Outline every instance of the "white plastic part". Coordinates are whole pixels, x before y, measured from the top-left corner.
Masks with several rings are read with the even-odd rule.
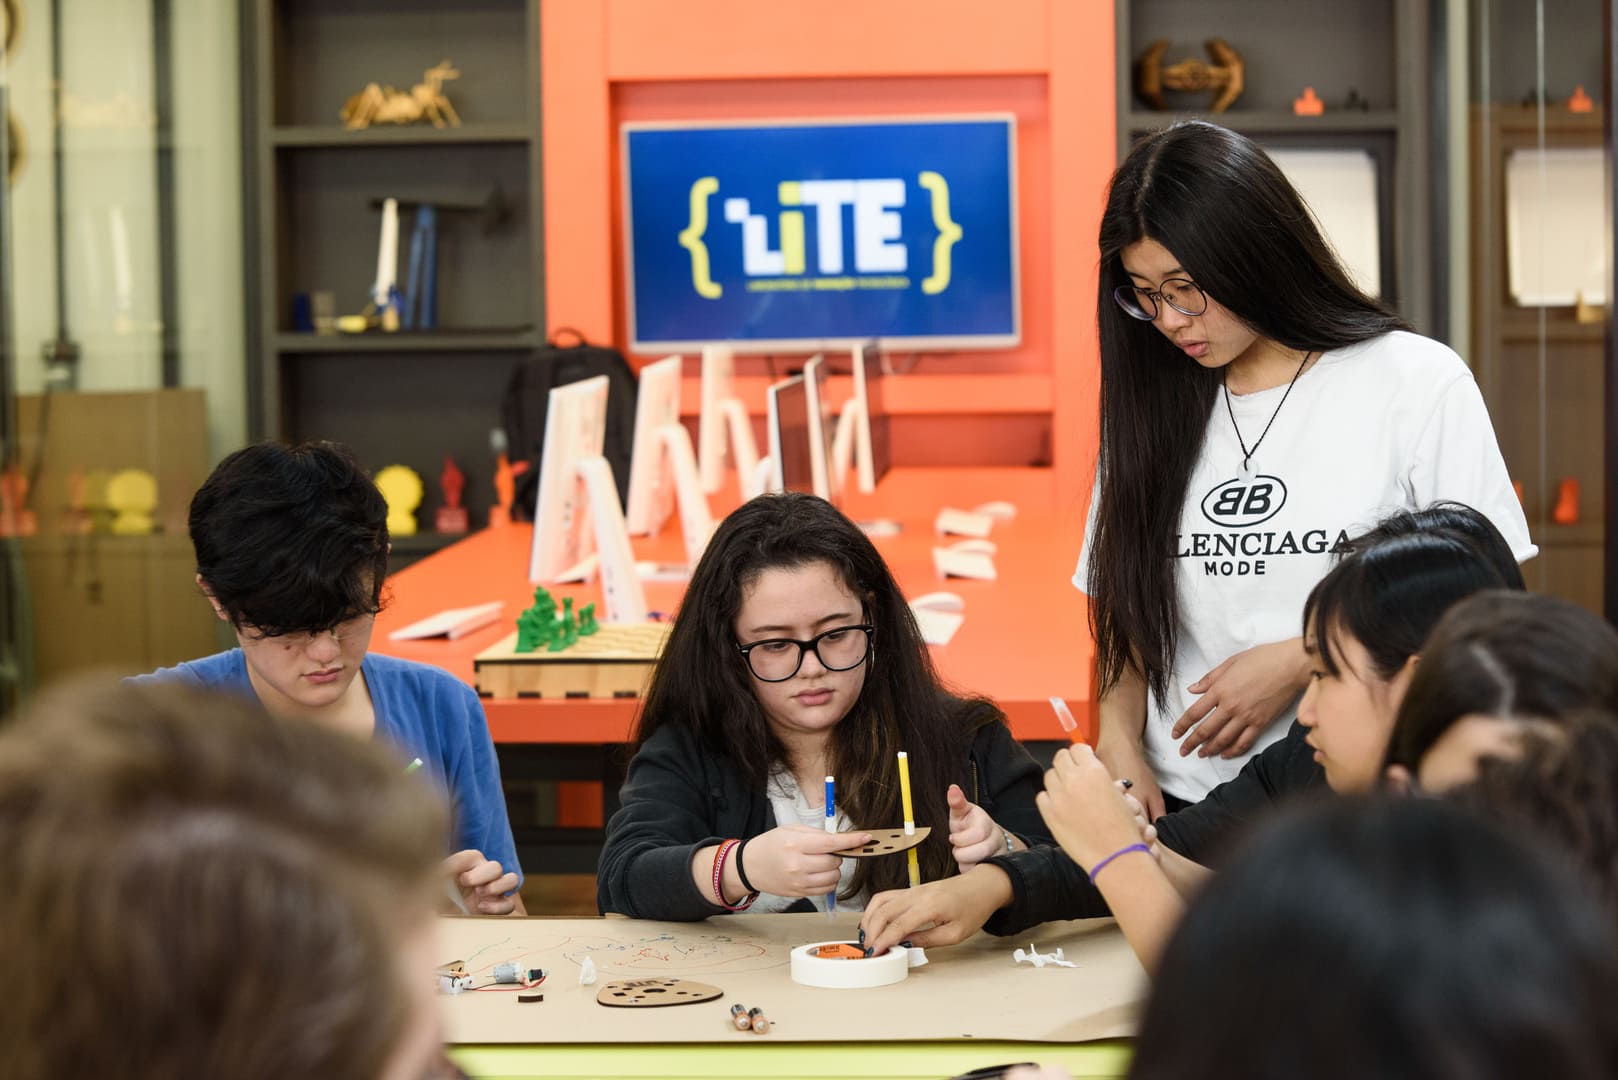
[[[934,523],[935,531],[940,534],[952,534],[976,538],[986,538],[992,530],[995,518],[989,514],[952,508],[944,508],[939,511]]]
[[[649,619],[643,587],[635,568],[635,563],[610,464],[600,456],[581,460],[578,469],[585,482],[593,521],[603,596],[604,616],[601,622],[609,624],[642,623]]]
[[[934,547],[932,551],[935,573],[940,578],[955,577],[989,581],[996,581],[997,573],[993,559],[990,555],[971,551],[962,551],[954,548]]]
[[[688,433],[683,426],[676,424],[659,429],[658,436],[671,467],[687,559],[692,568],[698,563],[715,528],[715,523],[702,488],[697,464]]]
[[[585,956],[581,963],[578,979],[580,986],[594,984],[597,980],[597,972],[591,956]]]
[[[729,438],[729,448],[736,467],[739,488],[744,488],[758,466],[759,454],[752,427],[752,421],[744,405],[739,399],[732,397],[719,402],[719,407],[725,419]]]

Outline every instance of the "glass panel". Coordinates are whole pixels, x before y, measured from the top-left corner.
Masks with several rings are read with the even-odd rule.
[[[5,572],[0,578],[0,710],[31,686],[92,666],[137,672],[214,650],[219,640],[211,614],[196,599],[184,517],[188,500],[214,460],[246,439],[237,6],[201,0],[64,0],[29,5],[4,62],[13,178],[4,194],[6,375],[5,490],[0,516]]]
[[[1456,347],[1471,358],[1541,555],[1523,567],[1530,586],[1601,611],[1604,491],[1602,434],[1611,224],[1603,133],[1602,0],[1521,3],[1516,0],[1473,0],[1450,4],[1452,50],[1465,49],[1467,117],[1451,133],[1467,140],[1469,189],[1451,191],[1452,266],[1473,269],[1451,277],[1457,328],[1471,335]]]

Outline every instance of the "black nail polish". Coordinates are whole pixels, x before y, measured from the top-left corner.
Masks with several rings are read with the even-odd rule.
[[[861,946],[863,946],[865,941],[865,932],[862,926],[858,932],[858,941]]]
[[[905,948],[915,948],[912,942],[908,940],[900,942],[900,945]]]
[[[869,946],[865,946],[863,950],[864,957],[870,957],[873,953],[873,948]]]

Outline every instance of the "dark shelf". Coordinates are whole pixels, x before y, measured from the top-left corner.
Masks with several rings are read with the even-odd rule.
[[[435,352],[526,351],[539,345],[538,335],[533,330],[511,329],[456,329],[439,331],[386,333],[375,331],[359,334],[322,335],[310,333],[279,333],[273,341],[278,354]]]
[[[1145,131],[1163,127],[1179,119],[1202,119],[1250,136],[1258,136],[1268,133],[1305,134],[1317,132],[1336,133],[1396,132],[1398,128],[1398,114],[1392,110],[1354,111],[1331,111],[1319,116],[1299,116],[1290,112],[1262,110],[1228,112],[1217,114],[1133,109],[1126,116],[1131,131]]]
[[[1600,546],[1604,541],[1604,527],[1600,521],[1582,521],[1571,525],[1547,524],[1541,532],[1534,538],[1539,545],[1547,548]]]
[[[1554,343],[1599,344],[1605,340],[1606,322],[1580,323],[1573,320],[1570,308],[1561,307],[1549,309],[1545,323],[1546,341]],[[1538,308],[1503,307],[1500,322],[1500,333],[1503,343],[1511,345],[1535,344],[1539,339],[1540,327]]]
[[[273,128],[270,133],[271,143],[278,147],[322,148],[384,145],[395,146],[424,146],[438,144],[520,144],[530,141],[531,133],[527,125],[519,123],[482,123],[435,129],[432,125],[391,125],[352,131],[336,126],[285,126]]]

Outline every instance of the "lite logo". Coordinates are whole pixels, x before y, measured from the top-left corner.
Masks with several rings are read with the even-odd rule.
[[[902,211],[910,195],[906,180],[896,178],[781,181],[778,186],[775,216],[778,247],[769,246],[770,217],[741,196],[722,199],[723,221],[740,228],[744,272],[749,279],[801,277],[809,272],[806,211],[813,214],[814,273],[823,279],[848,274],[849,243],[852,239],[852,272],[861,275],[909,273],[909,251],[904,241]],[[689,224],[679,235],[679,242],[690,254],[694,290],[704,299],[719,299],[724,287],[712,279],[709,249],[710,201],[720,191],[717,177],[700,177],[691,187]],[[943,176],[930,170],[919,173],[915,184],[930,195],[933,222],[936,230],[931,271],[920,287],[928,295],[944,292],[950,280],[950,249],[964,235],[960,225],[950,218],[948,185]],[[851,211],[851,237],[845,237],[845,213]]]
[[[1276,515],[1284,505],[1287,497],[1287,488],[1279,478],[1267,475],[1240,477],[1224,482],[1207,493],[1201,504],[1202,513],[1213,524],[1229,528],[1244,528],[1263,523]]]

